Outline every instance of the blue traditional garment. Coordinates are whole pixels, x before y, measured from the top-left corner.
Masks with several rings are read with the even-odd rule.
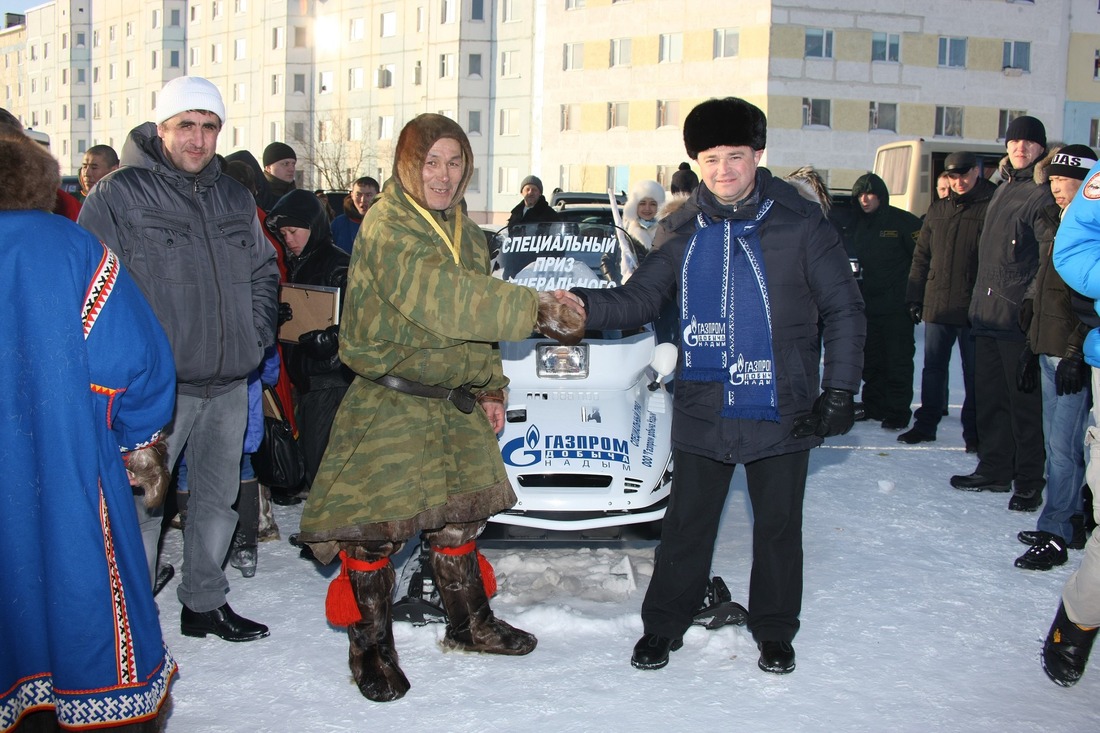
[[[120,453],[153,443],[173,414],[175,386],[174,362],[166,336],[141,293],[109,249],[84,230],[61,217],[38,211],[0,211],[0,370],[5,382],[0,394],[0,670],[0,730],[7,731],[29,712],[53,708],[64,729],[81,729],[140,722],[157,716],[177,666],[163,643],[131,490]]]
[[[724,402],[721,413],[724,418],[780,421],[772,344],[771,314],[759,230],[773,203],[770,199],[761,202],[757,216],[751,220],[726,220],[711,223],[701,212],[697,218],[697,229],[685,251],[681,276],[681,319],[683,363],[680,377],[689,381],[710,381],[724,384]]]

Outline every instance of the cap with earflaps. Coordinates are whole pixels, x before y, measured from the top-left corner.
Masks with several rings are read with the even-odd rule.
[[[973,153],[967,152],[956,152],[947,156],[945,160],[944,171],[950,173],[965,173],[978,165],[977,157]]]

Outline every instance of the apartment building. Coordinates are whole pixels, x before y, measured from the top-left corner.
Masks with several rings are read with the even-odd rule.
[[[299,152],[300,186],[341,189],[360,174],[388,178],[397,135],[404,123],[420,112],[446,113],[467,129],[477,160],[467,201],[473,218],[499,223],[518,200],[518,181],[534,172],[551,188],[597,191],[626,190],[638,179],[667,180],[684,158],[680,123],[696,102],[713,96],[740,95],[761,107],[769,117],[769,145],[763,162],[780,174],[811,163],[836,187],[846,187],[872,166],[877,145],[901,138],[936,137],[984,144],[1001,139],[1012,116],[1027,113],[1045,120],[1050,138],[1100,145],[1100,7],[1095,0],[929,0],[915,8],[888,7],[870,0],[805,0],[796,5],[750,0],[161,0],[129,4],[118,0],[54,0],[27,11],[24,22],[0,30],[0,75],[5,105],[27,123],[50,134],[65,173],[75,171],[87,146],[104,142],[120,149],[130,128],[150,117],[161,85],[181,73],[205,76],[221,87],[229,111],[219,151],[248,149],[258,156],[273,139],[289,143]]]

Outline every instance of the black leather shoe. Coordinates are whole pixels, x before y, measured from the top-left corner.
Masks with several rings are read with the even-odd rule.
[[[683,646],[682,638],[674,640],[659,635],[646,633],[635,645],[630,663],[636,668],[646,670],[653,670],[665,667],[668,662],[670,652],[678,650]]]
[[[909,421],[908,419],[903,420],[899,418],[884,418],[880,424],[882,429],[892,431],[899,431],[904,430],[908,427]]]
[[[918,428],[914,428],[899,435],[896,440],[900,443],[911,444],[917,444],[927,442],[936,442],[936,436],[921,432]]]
[[[1045,532],[1048,538],[1044,543],[1031,546],[1023,555],[1016,559],[1014,564],[1017,568],[1046,571],[1066,563],[1067,559],[1067,550],[1061,537]]]
[[[1011,481],[1000,482],[988,477],[975,473],[967,475],[953,475],[950,480],[950,485],[956,489],[968,491],[987,491],[999,493],[1004,493],[1009,491],[1011,487]]]
[[[184,606],[181,613],[181,633],[186,636],[204,638],[209,632],[227,641],[244,642],[263,638],[269,636],[269,627],[239,616],[227,603],[218,608],[207,612],[196,612]]]
[[[758,646],[761,653],[758,662],[759,668],[766,672],[777,674],[786,674],[792,672],[795,668],[795,653],[792,645],[788,642],[774,641],[759,641]]]

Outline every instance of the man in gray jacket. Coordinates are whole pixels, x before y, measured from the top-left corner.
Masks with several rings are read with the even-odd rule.
[[[248,641],[268,636],[268,627],[237,615],[226,602],[228,582],[222,568],[238,518],[233,506],[240,484],[240,466],[247,415],[247,375],[259,365],[265,348],[275,342],[278,278],[275,253],[260,229],[253,197],[243,186],[222,173],[215,156],[217,137],[226,119],[220,91],[205,78],[181,77],[168,82],[158,96],[155,124],[149,121],[132,130],[122,149],[122,167],[101,180],[86,199],[78,222],[118,253],[160,320],[172,346],[177,372],[175,413],[166,434],[169,466],[173,466],[187,447],[190,497],[184,532],[184,563],[178,597],[182,603],[181,630],[186,635],[203,637],[209,632],[229,641]],[[150,513],[137,503],[152,577],[162,510]]]

